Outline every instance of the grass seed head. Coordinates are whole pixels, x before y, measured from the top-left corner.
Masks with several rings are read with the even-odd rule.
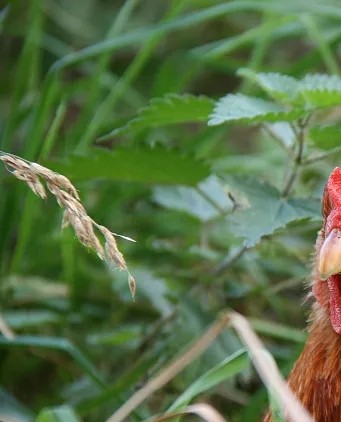
[[[136,288],[136,283],[134,278],[130,275],[123,255],[119,250],[113,233],[105,227],[98,224],[92,219],[88,215],[81,201],[77,191],[68,178],[53,171],[39,164],[30,162],[13,155],[5,153],[0,151],[0,160],[4,163],[7,168],[16,178],[25,182],[35,194],[44,199],[46,198],[46,191],[44,186],[41,181],[45,182],[47,188],[56,199],[61,208],[64,210],[62,224],[63,229],[71,224],[77,237],[82,244],[96,252],[100,259],[105,260],[110,264],[114,263],[119,269],[127,271],[130,291],[134,299]],[[99,230],[105,238],[104,247],[96,235],[95,229]]]

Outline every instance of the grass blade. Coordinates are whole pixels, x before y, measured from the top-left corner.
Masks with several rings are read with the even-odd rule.
[[[208,371],[199,378],[185,390],[169,408],[167,412],[171,412],[189,404],[195,397],[241,372],[249,366],[249,358],[246,349],[242,349],[228,357],[213,368]]]
[[[90,361],[75,345],[65,338],[23,335],[18,335],[13,339],[7,339],[0,336],[0,347],[34,347],[52,349],[60,350],[68,353],[79,365],[94,382],[97,385],[103,389],[106,389],[106,384],[97,370]]]

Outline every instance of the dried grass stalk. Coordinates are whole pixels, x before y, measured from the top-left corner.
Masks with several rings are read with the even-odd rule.
[[[4,319],[0,313],[0,332],[5,338],[9,340],[13,340],[15,338],[15,334],[14,332],[9,326]]]
[[[248,349],[254,366],[268,390],[273,392],[282,408],[285,409],[288,421],[293,422],[314,422],[309,413],[297,399],[289,387],[282,378],[274,360],[269,357],[270,354],[266,350],[258,337],[251,327],[247,319],[240,314],[233,312],[225,312],[209,327],[199,339],[184,352],[169,364],[163,368],[139,390],[138,390],[119,408],[108,418],[106,422],[122,422],[127,419],[132,412],[155,392],[166,384],[203,353],[214,341],[221,332],[228,327],[232,326]],[[164,418],[152,422],[165,420]]]
[[[134,299],[136,288],[136,283],[129,271],[123,255],[119,250],[116,242],[115,235],[122,237],[128,240],[133,240],[124,236],[114,234],[105,227],[95,222],[87,213],[81,202],[79,195],[77,191],[68,178],[36,163],[30,162],[14,155],[6,153],[0,151],[0,159],[5,165],[8,171],[18,179],[24,181],[35,194],[43,199],[46,199],[46,190],[42,182],[45,182],[46,187],[56,199],[61,208],[64,210],[62,224],[63,229],[71,224],[77,237],[82,244],[96,252],[100,259],[105,260],[111,265],[127,272],[130,291]],[[96,230],[100,232],[104,239],[104,247],[96,234]]]
[[[175,420],[182,416],[185,416],[189,414],[194,414],[198,416],[202,419],[207,422],[227,422],[227,419],[222,416],[217,410],[210,405],[205,403],[195,403],[197,404],[190,405],[177,412],[162,415],[149,419],[143,422],[164,422],[170,420]]]

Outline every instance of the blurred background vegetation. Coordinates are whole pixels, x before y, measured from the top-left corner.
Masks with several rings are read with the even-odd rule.
[[[256,84],[236,74],[240,67],[262,72],[279,72],[302,79],[308,73],[338,74],[341,51],[341,9],[338,1],[292,0],[225,1],[205,0],[124,1],[114,0],[13,0],[0,8],[1,45],[0,110],[1,150],[41,163],[69,177],[76,186],[91,217],[113,231],[135,238],[137,244],[117,239],[137,283],[136,301],[131,300],[126,273],[110,268],[79,243],[71,229],[60,230],[62,211],[51,197],[44,203],[2,167],[0,171],[0,292],[1,316],[16,335],[14,341],[0,335],[0,419],[17,421],[48,420],[48,408],[66,405],[64,420],[69,420],[72,408],[82,421],[104,421],[180,350],[199,336],[223,309],[234,309],[248,317],[286,375],[303,347],[308,304],[304,302],[304,281],[309,274],[309,262],[320,221],[320,197],[327,176],[340,157],[339,108],[328,108],[315,114],[304,138],[303,158],[296,167],[294,127],[288,123],[206,125],[215,100],[229,93],[267,97]],[[267,406],[266,390],[250,365],[244,365],[237,374],[202,394],[199,399],[212,404],[231,421],[257,421]],[[243,346],[233,330],[226,330],[204,355],[154,395],[130,417],[135,422],[165,411],[193,381]],[[273,224],[275,205],[289,197],[293,215]]]

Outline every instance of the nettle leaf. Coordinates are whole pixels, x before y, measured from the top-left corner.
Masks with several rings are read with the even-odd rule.
[[[148,149],[117,149],[114,151],[109,151],[97,148],[93,148],[88,151],[87,155],[73,155],[65,162],[49,162],[48,166],[74,180],[90,180],[102,178],[108,180],[127,181],[153,183],[162,183],[192,185],[197,183],[205,178],[209,175],[209,169],[207,165],[193,158],[185,156],[177,152],[160,148]]]
[[[317,126],[310,128],[309,133],[309,138],[313,141],[315,145],[322,149],[326,149],[327,150],[336,147],[340,146],[341,132],[341,124],[333,124],[329,125]]]
[[[277,100],[292,103],[296,100],[299,95],[299,82],[294,78],[290,76],[285,75],[278,73],[258,73],[248,69],[243,68],[238,70],[237,74],[247,78],[253,81],[257,84],[272,97]]]
[[[288,103],[294,106],[305,106],[305,108],[323,107],[337,105],[341,105],[341,78],[335,75],[317,74],[308,74],[300,81],[290,76],[277,73],[258,73],[251,70],[242,68],[238,72],[238,74],[248,79],[253,81],[272,97],[278,101]]]
[[[220,180],[215,176],[210,176],[209,178],[199,184],[197,188],[191,188],[182,186],[164,187],[156,187],[153,192],[153,198],[156,203],[166,208],[182,211],[204,222],[214,219],[231,210],[233,205],[226,193]]]
[[[310,107],[323,107],[337,105],[341,105],[341,78],[335,75],[317,74],[309,74],[304,77],[300,83],[300,93],[304,98]]]
[[[238,202],[245,208],[236,212],[227,219],[233,227],[234,234],[243,238],[245,246],[251,247],[257,244],[263,236],[272,234],[277,230],[283,228],[288,224],[299,220],[308,219],[320,220],[320,200],[309,198],[305,199],[301,198],[291,198],[287,199],[281,198],[280,192],[274,187],[268,184],[253,179],[239,178],[230,179],[231,189]]]
[[[206,96],[196,96],[187,94],[181,95],[173,94],[169,94],[161,98],[153,98],[147,106],[140,109],[137,116],[129,121],[127,124],[114,130],[100,138],[102,140],[108,139],[114,136],[123,134],[129,131],[136,131],[152,127],[156,127],[175,124],[191,122],[206,122],[215,102]]]
[[[240,122],[266,122],[289,121],[294,120],[306,112],[302,109],[294,109],[290,110],[285,107],[269,101],[264,100],[260,98],[247,96],[242,94],[229,94],[217,102],[208,122],[209,125],[218,125],[227,122],[239,121]]]

